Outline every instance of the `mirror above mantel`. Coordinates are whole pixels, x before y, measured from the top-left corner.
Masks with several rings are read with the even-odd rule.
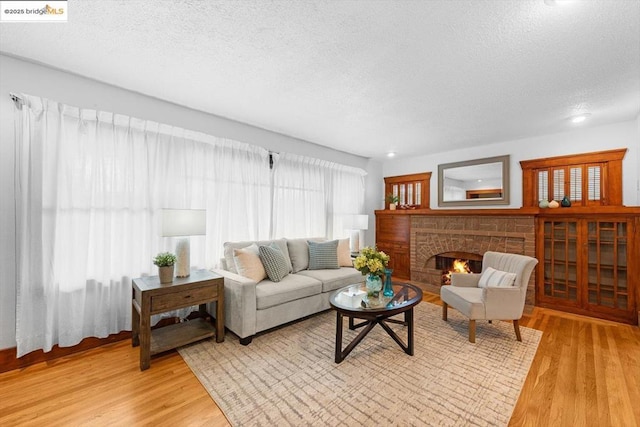
[[[509,204],[509,155],[471,160],[438,165],[438,206],[442,207],[455,206],[481,206],[504,205]]]

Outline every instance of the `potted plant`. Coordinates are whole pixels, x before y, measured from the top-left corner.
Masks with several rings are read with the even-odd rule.
[[[163,252],[158,254],[157,254],[153,261],[153,263],[159,267],[159,273],[160,283],[170,283],[173,281],[174,273],[174,266],[176,261],[176,257],[174,254],[167,252]]]
[[[395,210],[399,201],[399,200],[398,196],[394,195],[393,193],[389,193],[386,197],[386,200],[389,204],[389,209],[391,210]]]

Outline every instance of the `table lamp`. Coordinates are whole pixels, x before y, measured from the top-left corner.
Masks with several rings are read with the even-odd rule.
[[[350,231],[350,251],[355,254],[360,252],[360,242],[364,240],[364,230],[368,230],[368,215],[358,214],[352,215],[347,215],[345,219],[343,224],[345,229]]]
[[[180,237],[176,245],[176,277],[188,277],[190,274],[190,236],[195,235],[206,235],[206,210],[196,209],[162,209],[162,237]]]

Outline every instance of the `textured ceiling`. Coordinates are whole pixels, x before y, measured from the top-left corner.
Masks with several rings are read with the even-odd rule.
[[[578,112],[590,112],[592,118],[580,126],[591,126],[634,119],[640,111],[640,0],[578,0],[562,7],[548,7],[542,0],[306,1],[179,1],[133,0],[125,1],[70,0],[68,24],[0,24],[0,51],[39,62],[148,95],[366,157],[382,158],[387,151],[397,151],[399,158],[569,130],[575,126],[566,119]]]

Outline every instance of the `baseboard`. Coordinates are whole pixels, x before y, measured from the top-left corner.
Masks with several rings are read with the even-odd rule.
[[[0,350],[0,373],[16,369],[21,369],[37,363],[44,362],[104,345],[122,340],[131,339],[131,331],[123,331],[105,338],[88,337],[83,340],[77,345],[69,347],[60,347],[56,345],[48,352],[37,350],[27,354],[20,358],[16,358],[17,352],[16,347]],[[157,324],[151,327],[154,329],[179,322],[181,320],[176,317],[168,317],[160,320]],[[190,319],[198,317],[198,312],[192,312],[186,319]]]
[[[0,373],[16,369],[21,369],[36,363],[45,362],[54,359],[83,351],[110,343],[132,338],[130,331],[124,331],[117,334],[113,334],[106,338],[98,338],[92,337],[86,338],[76,345],[71,347],[60,347],[56,344],[49,353],[38,349],[19,358],[16,357],[17,353],[16,347],[0,350]]]

